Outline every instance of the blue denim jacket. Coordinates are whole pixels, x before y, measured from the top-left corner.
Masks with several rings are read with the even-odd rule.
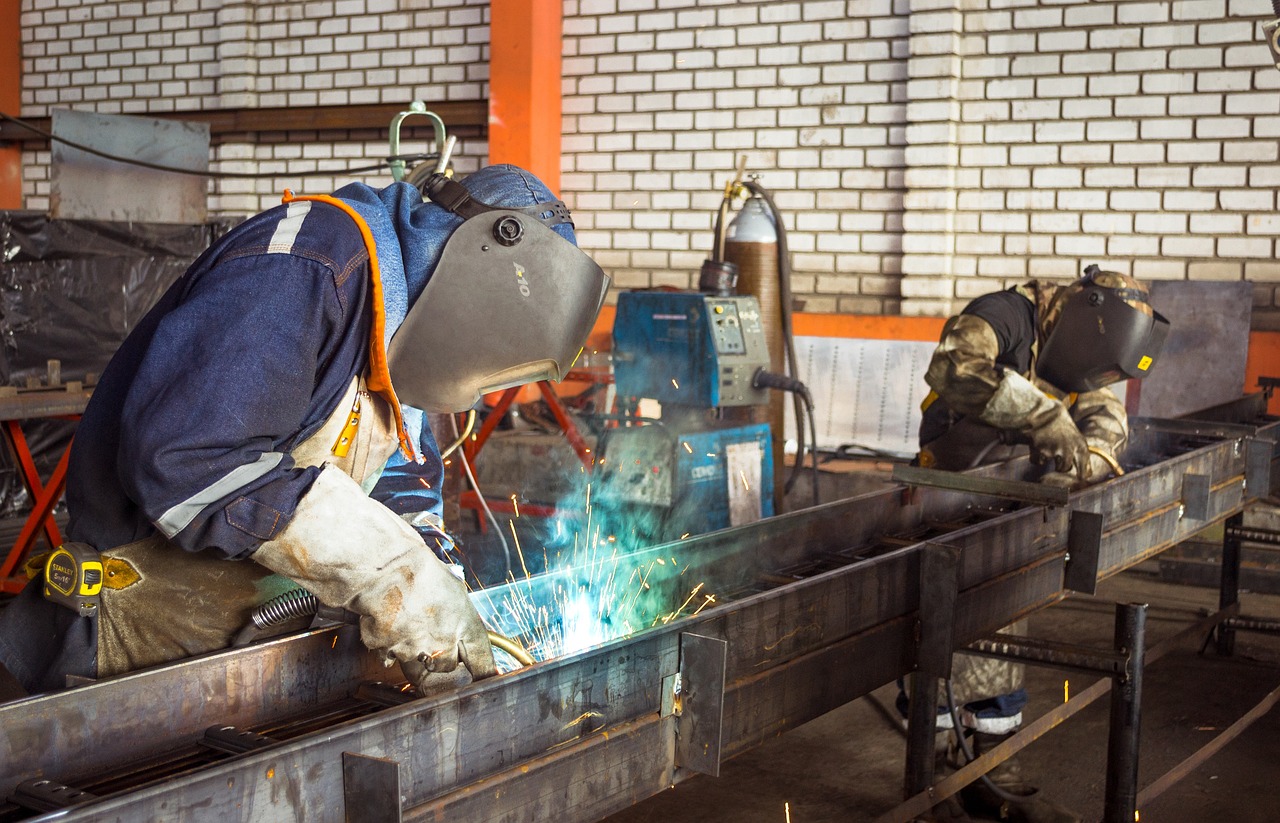
[[[277,206],[242,223],[202,255],[134,329],[106,368],[78,427],[68,474],[69,538],[105,550],[151,536],[158,529],[183,549],[243,559],[285,528],[319,470],[294,466],[288,452],[321,426],[340,402],[353,377],[367,369],[372,319],[369,257],[357,224],[337,207],[316,203]],[[355,183],[334,193],[364,216],[377,243],[389,337],[432,274],[446,240],[461,219],[422,199],[407,183],[377,190]],[[0,661],[29,689],[59,688],[66,673],[94,674],[97,630],[92,621],[43,601],[34,583],[0,613]],[[416,430],[422,462],[393,457],[371,495],[398,513],[441,510],[442,461],[428,425]],[[553,198],[539,180],[513,167],[495,165],[463,180],[477,200],[518,208]],[[556,227],[572,241],[571,227]]]

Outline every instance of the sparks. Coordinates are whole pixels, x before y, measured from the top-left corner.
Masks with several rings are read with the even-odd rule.
[[[1064,703],[1069,702],[1069,681],[1064,680],[1063,689]]]
[[[641,549],[649,533],[643,521],[614,523],[615,511],[605,497],[595,500],[601,491],[584,482],[578,503],[559,507],[567,516],[557,518],[548,543],[542,545],[543,563],[538,575],[531,575],[513,516],[507,525],[515,542],[520,565],[506,571],[502,587],[473,592],[472,600],[491,629],[520,640],[536,661],[569,655],[659,625],[694,615],[717,602],[701,581],[691,587],[680,586],[676,578],[690,568],[679,563],[678,554]],[[500,670],[511,671],[515,661],[500,660]],[[511,496],[515,517],[519,517],[517,494]]]
[[[530,577],[524,558],[519,539],[513,520],[509,520],[509,524],[512,535],[516,545],[517,551],[526,580]]]
[[[514,511],[515,517],[518,518],[520,517],[517,495],[513,493],[511,496],[511,499]]]
[[[693,454],[692,448],[688,442],[682,442],[682,445],[689,454]]]
[[[675,378],[672,378],[671,381],[673,385],[676,390],[679,390],[679,385]]]
[[[750,486],[744,471],[740,470],[740,478],[745,491],[750,491]]]
[[[712,603],[716,602],[714,595],[709,594],[705,596],[704,602],[690,615],[694,616],[701,612],[704,608]]]

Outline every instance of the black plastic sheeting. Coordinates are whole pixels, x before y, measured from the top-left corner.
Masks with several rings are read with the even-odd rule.
[[[229,219],[196,226],[57,220],[35,211],[0,211],[0,385],[26,386],[29,377],[44,378],[49,359],[60,360],[62,382],[84,380],[89,374],[99,375],[132,328],[200,253],[236,223]],[[23,429],[42,478],[48,478],[74,430],[74,422],[46,420],[24,423]],[[0,450],[0,516],[8,516],[30,507],[26,491],[16,470],[13,456],[7,448]]]

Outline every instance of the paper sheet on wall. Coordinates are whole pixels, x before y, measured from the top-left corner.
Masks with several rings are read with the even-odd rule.
[[[918,450],[917,434],[921,417],[920,404],[929,391],[924,375],[936,343],[928,342],[810,337],[796,337],[795,341],[799,378],[809,387],[814,404],[817,443],[820,449],[834,450],[844,447],[903,457],[913,456]],[[796,439],[792,404],[787,402],[786,435],[789,441]]]

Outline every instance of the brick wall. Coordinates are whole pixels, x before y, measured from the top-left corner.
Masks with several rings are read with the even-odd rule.
[[[1280,329],[1277,198],[1280,78],[1259,35],[1272,11],[1262,0],[564,0],[564,196],[575,209],[582,242],[624,287],[691,285],[708,250],[720,193],[741,154],[784,211],[795,272],[792,289],[810,311],[936,315],[950,312],[975,295],[1029,277],[1070,278],[1091,261],[1149,278],[1247,280],[1255,284],[1255,327]],[[133,3],[23,0],[24,109],[33,117],[58,106],[124,113],[349,102],[476,99],[487,95],[487,3],[482,0],[321,0],[317,2],[154,0]],[[214,169],[281,170],[278,179],[211,183],[212,207],[219,212],[249,212],[275,203],[290,171],[341,168],[386,152],[378,134],[310,132],[218,147]],[[27,206],[47,206],[47,153],[27,153]],[[461,169],[475,168],[485,155],[484,136],[463,140]],[[304,183],[308,191],[328,190],[350,178],[338,174]]]
[[[691,285],[711,243],[712,216],[739,153],[779,200],[794,255],[794,290],[808,310],[936,315],[948,313],[978,294],[1030,277],[1069,278],[1093,261],[1146,278],[1248,280],[1255,284],[1255,327],[1280,328],[1280,264],[1275,263],[1277,140],[1280,135],[1280,77],[1260,36],[1260,23],[1274,15],[1268,0],[871,0],[788,2],[716,2],[709,0],[571,0],[566,3],[564,187],[576,205],[585,240],[624,286]]]
[[[488,4],[486,0],[316,0],[312,2],[275,2],[271,0],[23,0],[23,115],[42,116],[54,107],[127,114],[245,108],[481,99],[488,92]],[[255,180],[215,180],[210,183],[210,207],[215,213],[246,214],[278,203],[282,188],[325,193],[356,178],[376,184],[390,179],[383,175],[344,175],[337,170],[374,163],[389,154],[385,135],[369,132],[294,132],[272,135],[265,141],[223,143],[212,151],[210,169],[225,172],[281,172],[279,177]],[[48,151],[24,154],[24,197],[27,208],[48,208]],[[462,172],[479,167],[488,151],[483,135],[462,135],[455,164]],[[332,176],[299,178],[290,173],[335,170]]]

